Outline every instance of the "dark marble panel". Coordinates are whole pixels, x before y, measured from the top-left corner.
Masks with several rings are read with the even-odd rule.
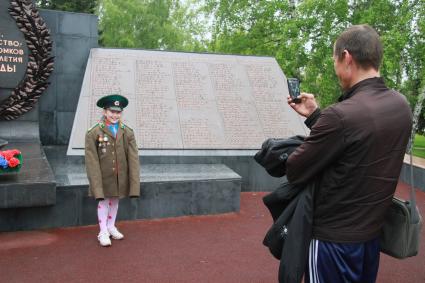
[[[242,191],[272,191],[287,179],[283,178],[276,178],[271,176],[260,166],[256,163],[252,156],[163,156],[157,155],[159,156],[141,156],[140,159],[141,164],[214,164],[224,164],[240,176],[242,177]]]
[[[238,211],[240,207],[240,201],[241,181],[239,180],[227,181],[217,180],[219,181],[209,182],[205,181],[199,182],[193,184],[195,188],[193,193],[192,204],[192,213],[195,215],[224,213]]]
[[[41,96],[38,101],[39,109],[40,112],[53,112],[56,110],[57,96],[58,92],[57,87],[58,87],[57,80],[57,76],[54,72],[50,77],[48,81],[49,81],[49,86]]]
[[[0,207],[7,207],[7,190],[0,190]]]
[[[240,179],[241,177],[223,164],[142,164],[141,167],[141,175],[143,182],[185,181],[223,179]]]
[[[167,171],[158,169],[158,175],[165,176],[163,181],[157,175],[157,182],[141,182],[141,197],[137,199],[121,199],[118,220],[132,220],[137,219],[171,217],[186,215],[211,214],[238,211],[240,206],[240,189],[241,181],[230,174],[231,178],[227,178],[196,180],[182,179],[178,181],[171,181],[166,179]],[[97,223],[97,203],[93,198],[88,196],[88,184],[60,185],[56,190],[56,200],[55,205],[42,207],[0,209],[0,231],[22,230],[81,225],[91,225]],[[13,223],[3,218],[13,217],[15,221]],[[71,174],[65,176],[69,178],[75,176]],[[187,177],[186,172],[180,174]],[[174,170],[174,177],[178,172]],[[206,173],[200,170],[201,175]]]
[[[15,120],[16,121],[25,121],[38,122],[38,110],[39,106],[38,104],[39,103],[35,104],[33,108]]]
[[[125,198],[120,200],[119,204],[119,208],[125,208],[123,209],[119,209],[117,217],[117,221],[126,220],[135,220],[137,219],[138,209],[138,204],[137,199],[136,199]]]
[[[40,139],[43,145],[44,144],[52,144],[56,143],[57,137],[57,129],[56,122],[57,118],[56,115],[56,111],[40,111],[39,116],[39,123]]]
[[[97,22],[97,16],[92,14],[78,13],[74,13],[60,12],[58,15],[59,20],[58,23],[58,33],[62,34],[89,37],[93,36],[92,33],[92,22]],[[97,34],[94,35],[97,36]]]
[[[52,206],[51,211],[44,216],[50,220],[45,224],[51,227],[56,227],[75,226],[79,225],[80,210],[80,206],[81,200],[78,190],[70,190],[64,189],[59,188],[57,192],[57,196],[56,205]]]
[[[56,55],[55,68],[58,74],[82,74],[84,73],[87,62],[88,55],[93,43],[91,39],[87,37],[76,36],[62,35],[57,35],[57,42]],[[78,88],[80,86],[74,86]]]
[[[56,200],[56,195],[55,190],[56,188],[54,183],[35,183],[33,184],[13,184],[2,187],[0,189],[6,192],[5,199],[5,206],[1,207],[0,208],[22,207],[45,206],[55,204]]]
[[[74,203],[76,199],[73,191],[66,191],[58,195],[56,205],[48,206],[16,208],[0,209],[0,231],[10,231],[23,230],[42,229],[55,227],[72,226],[77,225],[76,209]]]
[[[38,122],[34,121],[29,121],[15,120],[13,121],[0,121],[0,137],[10,142],[15,141],[15,142],[30,141],[37,141],[39,138],[39,129]]]
[[[98,17],[94,15],[95,17],[91,19],[90,24],[90,35],[91,37],[96,39],[96,45],[93,45],[93,47],[97,47],[98,46],[97,42],[98,34]]]
[[[80,189],[80,198],[81,206],[80,219],[78,224],[81,225],[91,225],[96,224],[98,223],[97,212],[97,204],[96,200],[92,197],[88,197],[88,187],[86,186],[85,185],[84,189]]]
[[[157,201],[155,200],[158,198],[159,188],[159,187],[154,184],[150,183],[141,183],[141,194],[140,198],[133,200],[137,202],[137,216],[136,214],[137,219],[145,219],[154,218],[154,216],[153,212],[159,210]]]
[[[56,185],[54,176],[43,150],[39,142],[27,143],[10,143],[3,149],[17,149],[22,152],[23,160],[23,164],[21,169],[18,173],[2,174],[0,177],[0,190],[3,197],[0,202],[4,206],[0,206],[2,208],[43,206],[55,204],[56,195]]]
[[[16,229],[14,224],[15,224],[17,218],[16,217],[17,210],[15,209],[0,209],[0,232],[9,231],[15,231],[19,229]],[[1,197],[1,192],[0,195]],[[31,228],[26,228],[29,229]]]
[[[190,203],[192,192],[192,184],[189,182],[181,182],[177,183],[171,182],[157,183],[158,189],[158,198],[154,199],[156,203],[155,208],[152,212],[152,217],[156,218],[163,217],[173,217],[187,215],[191,215]]]
[[[155,172],[155,166],[167,164],[179,164],[183,166],[187,166],[191,164],[224,164],[233,171],[242,177],[242,191],[272,191],[282,183],[286,181],[286,177],[280,178],[276,178],[271,176],[260,166],[256,163],[252,156],[159,156],[140,156],[140,162],[146,170],[142,170],[144,181],[148,181],[151,177],[149,172]],[[66,156],[66,147],[62,146],[52,146],[46,148],[46,152],[52,152],[49,155],[49,161],[53,164],[59,164],[55,160],[68,164],[59,166],[52,165],[52,167],[66,168],[67,172],[85,173],[84,164],[84,156]],[[172,176],[168,176],[164,178],[175,178]],[[82,165],[81,169],[77,169]],[[74,168],[72,164],[76,165]]]
[[[67,144],[69,141],[69,139],[74,119],[75,112],[57,112],[57,143],[60,144]]]
[[[58,30],[58,16],[60,13],[55,11],[49,10],[39,9],[40,15],[42,17],[51,33],[52,34],[56,34]]]
[[[76,86],[81,86],[83,78],[84,73],[72,74],[64,73],[66,74],[57,74],[57,80],[61,83],[57,85],[57,96],[58,98],[56,110],[59,112],[75,112],[79,97],[80,93],[80,89]]]

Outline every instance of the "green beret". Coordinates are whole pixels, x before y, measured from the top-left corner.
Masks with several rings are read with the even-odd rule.
[[[122,111],[128,104],[128,99],[123,96],[117,94],[113,94],[113,95],[104,96],[98,100],[96,105],[101,108],[113,110],[118,111]]]

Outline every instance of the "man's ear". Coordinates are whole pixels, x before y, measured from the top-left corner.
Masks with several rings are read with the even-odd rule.
[[[343,60],[346,64],[348,66],[352,64],[353,62],[353,58],[351,54],[348,50],[344,49],[343,54]]]

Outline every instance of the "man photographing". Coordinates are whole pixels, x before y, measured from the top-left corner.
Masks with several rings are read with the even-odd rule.
[[[313,236],[309,250],[309,272],[306,272],[306,282],[375,282],[378,270],[380,252],[379,237],[387,209],[391,204],[393,195],[395,191],[412,125],[412,117],[410,108],[404,96],[386,87],[378,71],[384,54],[379,36],[374,29],[367,25],[355,25],[344,31],[337,39],[334,45],[333,55],[335,72],[344,93],[337,103],[321,111],[312,94],[302,93],[299,97],[301,102],[295,103],[288,96],[288,103],[296,112],[307,118],[305,123],[312,130],[304,142],[289,157],[286,164],[288,181],[292,184],[304,184],[317,179],[320,185],[315,193],[313,225]]]

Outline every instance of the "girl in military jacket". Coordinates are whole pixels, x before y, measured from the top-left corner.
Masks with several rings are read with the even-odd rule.
[[[101,246],[110,246],[111,242],[110,237],[117,240],[123,239],[124,235],[116,229],[115,222],[118,210],[119,198],[128,197],[138,197],[140,194],[140,184],[138,151],[133,130],[120,121],[123,108],[127,106],[128,100],[124,97],[120,95],[111,95],[100,98],[97,102],[97,106],[103,108],[103,115],[102,120],[87,131],[85,139],[85,161],[89,184],[89,194],[95,198],[98,202],[97,212],[100,231],[98,235],[98,240]]]

